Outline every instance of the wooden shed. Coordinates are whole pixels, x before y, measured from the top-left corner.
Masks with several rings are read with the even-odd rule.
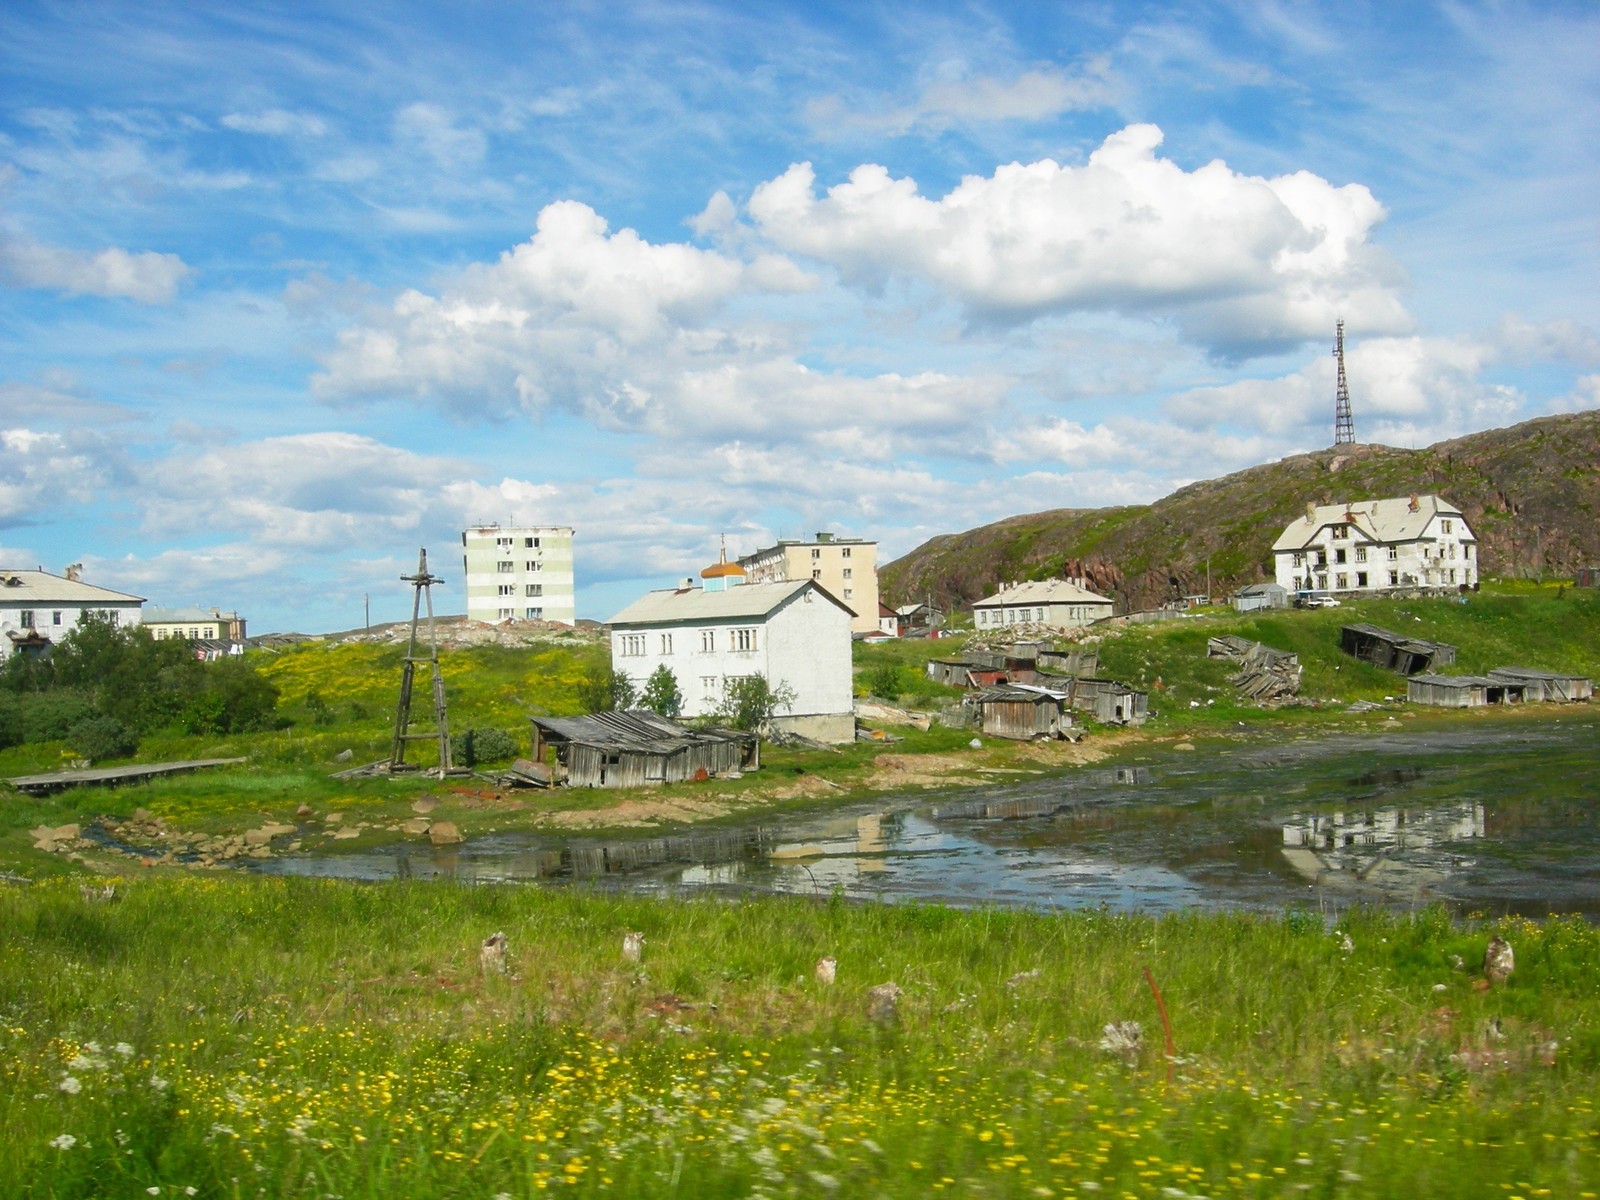
[[[1067,693],[1037,686],[1008,684],[983,689],[972,698],[979,710],[981,731],[987,735],[1017,740],[1065,737],[1073,725],[1072,714],[1065,709]]]
[[[1041,650],[1036,659],[1038,671],[1076,678],[1088,678],[1097,676],[1099,671],[1099,655],[1096,649],[1074,649],[1066,651],[1053,650],[1047,651]]]
[[[1289,604],[1289,595],[1288,590],[1276,583],[1257,583],[1240,588],[1229,600],[1236,611],[1243,612],[1283,608],[1287,608]]]
[[[567,781],[570,786],[623,787],[678,782],[759,768],[759,739],[755,734],[723,729],[692,728],[647,711],[598,713],[574,718],[532,718],[534,761],[544,762],[547,747],[554,747],[557,761],[567,772]]]
[[[1341,629],[1341,649],[1351,656],[1403,675],[1410,676],[1455,663],[1456,648],[1452,645],[1413,638],[1369,624],[1359,623],[1345,626]]]
[[[1113,680],[1092,678],[1076,679],[1072,685],[1071,708],[1092,713],[1099,721],[1109,724],[1141,725],[1148,715],[1148,694]]]
[[[1559,703],[1590,700],[1593,695],[1593,682],[1590,678],[1570,673],[1548,672],[1519,667],[1505,667],[1490,670],[1487,674],[1491,680],[1524,685],[1524,699],[1530,702],[1554,702]]]
[[[1519,703],[1524,700],[1525,692],[1523,685],[1482,676],[1450,676],[1418,673],[1407,680],[1409,702],[1430,706],[1464,708]]]

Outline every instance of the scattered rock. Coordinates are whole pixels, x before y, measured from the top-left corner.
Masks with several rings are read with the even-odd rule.
[[[353,749],[347,748],[335,754],[335,761],[340,763],[352,761],[354,757]]]
[[[332,840],[350,840],[358,838],[361,832],[359,828],[348,826],[342,826],[331,833]]]
[[[480,947],[480,967],[485,974],[506,972],[506,961],[507,939],[504,931],[498,931],[483,941]]]
[[[1514,969],[1514,954],[1510,943],[1498,935],[1491,937],[1486,948],[1483,969],[1485,977],[1491,984],[1504,983]]]
[[[1007,980],[1006,987],[1014,989],[1025,982],[1039,977],[1041,973],[1041,968],[1034,968],[1029,970],[1017,973]]]
[[[825,956],[818,959],[815,968],[815,977],[818,983],[828,986],[835,984],[837,963],[834,956]]]
[[[295,816],[299,819],[308,819],[314,815],[314,811],[309,805],[302,803],[295,809]]]
[[[430,840],[435,846],[457,844],[464,840],[463,836],[456,825],[451,822],[440,821],[432,823],[427,831]]]
[[[342,824],[345,816],[341,813],[329,812],[323,818],[324,824],[331,825]]]
[[[637,963],[641,961],[645,935],[641,932],[624,932],[622,947],[622,955],[625,961]]]
[[[868,989],[868,1018],[878,1024],[888,1026],[898,1021],[898,1004],[903,990],[895,983],[891,981]]]
[[[406,835],[419,836],[429,833],[432,822],[424,818],[418,817],[406,821],[400,828]]]
[[[1190,742],[1179,742],[1173,748],[1177,751],[1194,751],[1196,748],[1194,744]]]
[[[438,806],[438,801],[432,796],[423,796],[414,801],[411,806],[412,811],[420,815],[426,815],[434,811]]]
[[[1136,1020],[1105,1024],[1098,1048],[1104,1051],[1131,1058],[1137,1055],[1142,1046],[1142,1028]]]

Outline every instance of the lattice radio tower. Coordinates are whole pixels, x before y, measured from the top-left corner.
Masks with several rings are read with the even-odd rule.
[[[408,649],[403,662],[402,680],[389,771],[400,771],[417,769],[405,761],[406,743],[415,740],[437,740],[440,777],[453,773],[446,701],[435,630],[430,586],[443,581],[428,571],[425,547],[420,552],[417,574],[400,578],[414,586],[415,591]],[[434,729],[422,732],[410,732],[412,693],[417,663],[429,663],[431,671]],[[420,654],[418,644],[418,624],[425,600],[426,604],[428,643],[427,654]]]
[[[1341,317],[1337,322],[1334,352],[1337,362],[1337,380],[1335,426],[1335,446],[1354,443],[1354,426],[1344,360],[1344,323]]]

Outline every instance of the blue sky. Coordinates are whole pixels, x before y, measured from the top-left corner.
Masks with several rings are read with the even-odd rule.
[[[1133,4],[371,4],[355,6],[19,3],[0,8],[0,565],[86,565],[85,578],[169,605],[214,604],[244,612],[254,630],[333,630],[410,612],[401,575],[425,545],[448,585],[438,607],[461,612],[458,531],[481,519],[575,526],[580,615],[599,619],[716,557],[822,529],[877,538],[885,561],[934,536],[1028,510],[1151,501],[1180,485],[1332,442],[1334,321],[1343,317],[1358,440],[1408,446],[1600,404],[1600,10],[1592,4]]]

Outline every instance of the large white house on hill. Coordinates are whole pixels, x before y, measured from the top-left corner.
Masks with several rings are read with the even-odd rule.
[[[1109,598],[1096,594],[1073,581],[1065,579],[1048,579],[1011,584],[993,595],[975,603],[973,607],[975,628],[980,631],[1023,625],[1040,625],[1066,629],[1079,628],[1113,613],[1114,602]]]
[[[77,627],[87,612],[101,613],[114,623],[125,626],[140,624],[143,598],[84,583],[79,576],[79,566],[73,565],[60,576],[39,569],[31,570],[0,568],[0,631],[9,641],[0,644],[0,650],[39,648],[58,642]]]
[[[653,671],[665,664],[673,673],[684,698],[683,717],[691,718],[713,714],[723,697],[725,680],[760,674],[775,689],[786,684],[795,693],[792,705],[772,722],[778,728],[823,741],[842,742],[854,740],[851,650],[852,611],[811,579],[751,584],[732,583],[743,574],[731,563],[707,571],[730,568],[739,574],[706,577],[708,585],[653,591],[630,605],[609,621],[613,669],[642,690]]]
[[[1458,508],[1432,494],[1325,505],[1308,505],[1305,515],[1291,523],[1273,545],[1276,582],[1291,593],[1383,593],[1393,591],[1454,591],[1476,585],[1479,579],[1476,538]]]

